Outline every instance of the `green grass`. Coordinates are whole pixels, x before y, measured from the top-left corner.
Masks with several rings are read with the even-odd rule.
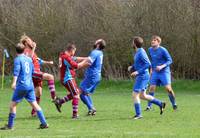
[[[55,137],[61,138],[70,137],[111,137],[116,138],[123,137],[146,138],[192,138],[194,137],[199,138],[200,136],[199,130],[200,126],[199,119],[200,121],[200,101],[199,103],[200,95],[199,91],[200,89],[200,81],[181,80],[175,81],[173,85],[177,98],[177,102],[179,106],[179,110],[176,112],[173,111],[168,99],[167,95],[163,88],[158,88],[156,96],[159,98],[167,102],[167,106],[163,116],[159,115],[159,110],[155,105],[153,111],[149,112],[143,112],[143,119],[137,121],[129,118],[134,115],[131,94],[133,81],[103,81],[98,88],[93,96],[94,102],[97,109],[97,115],[93,117],[86,116],[87,110],[85,106],[81,103],[79,109],[80,120],[71,120],[71,102],[63,105],[61,114],[57,112],[54,106],[50,101],[50,96],[47,87],[44,87],[42,98],[41,106],[43,109],[49,125],[49,129],[41,130],[35,129],[38,127],[39,123],[38,119],[30,117],[30,113],[31,109],[25,100],[17,107],[17,117],[15,121],[14,131],[0,131],[0,137],[4,138],[25,138],[40,137],[44,138]],[[7,85],[6,89],[0,91],[0,125],[2,126],[7,122],[7,118],[12,91]],[[57,83],[57,89],[59,96],[65,96],[65,89]],[[142,108],[145,109],[146,102],[142,101]]]

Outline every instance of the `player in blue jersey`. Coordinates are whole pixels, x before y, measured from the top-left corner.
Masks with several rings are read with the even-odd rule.
[[[92,99],[91,94],[93,94],[97,86],[100,82],[101,78],[101,73],[103,61],[103,49],[105,48],[106,44],[105,40],[101,39],[97,39],[94,45],[94,49],[91,52],[89,56],[89,57],[91,64],[86,70],[84,76],[84,78],[80,85],[81,93],[80,97],[84,104],[87,106],[88,110],[88,115],[94,115],[96,114],[96,110],[93,104],[93,103]]]
[[[39,127],[41,129],[48,128],[48,125],[45,118],[42,110],[36,101],[33,83],[32,78],[33,70],[33,64],[31,58],[28,57],[23,54],[25,47],[24,45],[19,43],[16,47],[17,55],[17,56],[14,61],[14,75],[13,80],[12,87],[14,90],[13,96],[12,99],[10,106],[10,111],[8,119],[8,124],[7,124],[3,127],[0,129],[3,130],[12,129],[14,125],[14,121],[16,114],[16,108],[17,104],[23,100],[24,97],[36,111],[41,124]]]
[[[133,50],[134,48],[136,52],[134,56],[134,63],[130,69],[128,70],[134,70],[131,74],[132,77],[135,77],[135,83],[133,89],[133,96],[135,112],[136,113],[134,117],[134,119],[138,119],[142,118],[141,111],[140,98],[144,100],[146,100],[150,101],[155,104],[159,106],[160,110],[160,114],[162,114],[164,110],[166,104],[155,98],[150,95],[148,95],[146,94],[146,90],[148,86],[150,76],[149,73],[149,69],[151,65],[151,64],[147,55],[145,51],[142,47],[143,43],[143,39],[140,37],[134,37],[133,42]]]
[[[172,59],[169,53],[165,47],[160,46],[161,42],[161,38],[158,36],[153,36],[151,42],[151,47],[149,48],[149,52],[152,65],[152,67],[151,71],[152,71],[151,75],[150,86],[149,95],[155,96],[154,95],[154,94],[156,87],[161,85],[165,87],[168,93],[169,98],[173,108],[175,110],[177,109],[177,105],[175,99],[175,95],[173,90],[171,86],[171,77],[170,64],[172,63]],[[147,105],[146,111],[148,111],[150,110],[152,106],[151,102],[148,102],[148,107]]]

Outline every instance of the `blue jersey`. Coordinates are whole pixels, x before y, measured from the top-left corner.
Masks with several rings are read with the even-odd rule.
[[[103,61],[103,52],[100,50],[96,49],[92,51],[89,56],[91,62],[91,66],[88,67],[85,72],[85,77],[90,77],[95,78],[99,80],[100,80],[101,76],[101,73]]]
[[[141,76],[139,75],[149,75],[149,70],[148,70],[151,65],[150,61],[144,49],[143,48],[139,48],[135,54],[134,59],[134,65],[133,63],[132,68],[140,74],[137,75]]]
[[[155,68],[156,70],[156,67],[164,64],[167,66],[160,71],[159,72],[161,73],[168,72],[169,74],[170,70],[170,64],[172,63],[172,59],[168,51],[164,47],[160,46],[156,49],[154,49],[151,47],[150,46],[149,51],[152,67],[153,71],[156,71]]]
[[[14,70],[13,74],[16,78],[17,77],[16,89],[20,89],[27,90],[33,88],[33,86],[32,75],[34,70],[33,67],[32,59],[28,57],[23,54],[18,56],[14,59]]]

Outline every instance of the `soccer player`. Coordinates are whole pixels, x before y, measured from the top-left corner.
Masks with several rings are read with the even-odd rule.
[[[169,98],[173,108],[175,111],[177,108],[177,103],[176,105],[175,95],[171,85],[171,77],[170,64],[172,63],[172,59],[169,53],[165,47],[160,46],[161,42],[161,38],[158,36],[152,36],[151,42],[151,46],[149,49],[150,58],[152,65],[152,72],[151,74],[149,94],[150,95],[154,96],[154,93],[156,89],[156,86],[160,86],[161,85],[165,87],[168,93]],[[148,102],[148,107],[147,105],[146,111],[149,111],[152,107],[152,103],[150,102]]]
[[[134,56],[134,63],[132,66],[131,70],[136,70],[130,74],[132,75],[130,76],[135,77],[135,83],[133,89],[133,96],[135,111],[136,115],[135,113],[134,119],[138,119],[142,118],[141,111],[140,98],[144,100],[148,100],[157,105],[160,107],[160,114],[162,114],[164,110],[166,103],[159,100],[151,96],[146,94],[146,89],[147,89],[150,76],[149,75],[149,70],[148,70],[151,65],[151,64],[147,55],[144,49],[142,48],[143,44],[143,39],[140,37],[134,37],[133,42],[133,48],[134,48],[136,52]]]
[[[48,87],[50,91],[52,100],[55,100],[56,98],[56,94],[54,80],[54,76],[48,73],[41,72],[40,67],[40,60],[37,59],[39,59],[35,52],[36,47],[36,43],[29,37],[25,35],[23,35],[20,40],[21,43],[25,45],[25,54],[32,58],[32,59],[34,66],[33,82],[34,84],[36,96],[36,100],[38,104],[40,103],[42,92],[42,82],[43,80],[47,80],[48,84]],[[35,110],[33,108],[30,115],[35,116],[36,114]]]
[[[36,77],[33,78],[34,82],[35,85],[34,85],[36,89],[35,93],[36,95],[36,100],[39,105],[40,101],[42,93],[42,83],[43,85],[42,81],[40,86],[37,85],[37,79],[39,78],[34,78]],[[40,58],[37,58],[37,59],[39,62],[40,66],[46,64],[53,65],[53,61],[47,61]],[[35,117],[37,115],[35,110],[33,109],[32,108],[31,115],[33,117]],[[36,87],[37,86],[39,87]]]
[[[91,94],[93,94],[97,86],[100,82],[101,78],[101,73],[103,61],[103,49],[105,48],[106,44],[105,40],[101,39],[97,39],[94,45],[94,49],[91,52],[89,56],[89,57],[91,64],[86,70],[84,76],[84,78],[80,85],[81,93],[80,97],[83,103],[87,106],[88,110],[88,115],[94,115],[96,114],[96,110],[93,104],[93,103],[92,99]]]
[[[77,119],[78,117],[78,112],[79,94],[79,89],[77,86],[75,79],[76,73],[75,74],[75,69],[78,69],[83,68],[89,65],[87,58],[79,57],[74,57],[75,51],[76,53],[76,48],[75,44],[69,43],[66,49],[66,51],[62,52],[61,53],[59,58],[60,76],[60,80],[62,85],[68,90],[69,94],[62,98],[56,98],[56,100],[54,102],[56,106],[58,111],[61,112],[61,108],[62,104],[63,104],[71,100],[72,100],[72,104],[73,112],[72,117],[73,119]]]
[[[41,124],[39,127],[40,129],[48,128],[48,125],[45,118],[42,110],[36,101],[33,83],[32,78],[33,68],[33,64],[31,58],[28,57],[23,54],[25,47],[24,45],[19,43],[16,47],[17,55],[17,56],[14,61],[14,75],[12,85],[12,89],[13,87],[14,91],[12,99],[10,106],[10,111],[8,119],[8,124],[1,128],[1,130],[13,129],[14,124],[14,120],[16,116],[16,107],[18,103],[22,101],[23,98],[25,98],[36,111]]]

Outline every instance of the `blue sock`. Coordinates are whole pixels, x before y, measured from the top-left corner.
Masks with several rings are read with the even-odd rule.
[[[38,110],[37,113],[37,115],[41,123],[42,124],[46,125],[47,123],[46,124],[46,119],[45,118],[42,110]]]
[[[86,106],[87,104],[87,100],[84,94],[82,93],[81,95],[80,93],[80,97],[82,101]]]
[[[153,102],[149,101],[147,106],[151,108],[152,107],[152,103]],[[149,96],[150,95],[154,97],[154,92],[149,92]]]
[[[89,94],[87,97],[89,102],[90,102],[91,107],[93,108],[93,103],[92,98]]]
[[[16,114],[14,113],[9,113],[8,122],[8,127],[12,128],[14,124],[14,120],[16,116]]]
[[[88,110],[92,110],[92,105],[91,105],[87,95],[86,95],[82,93],[80,96],[81,99],[86,106],[87,106]]]
[[[168,95],[168,96],[173,107],[174,106],[176,105],[175,98],[170,92]]]
[[[161,107],[162,106],[162,102],[159,100],[155,98],[151,101],[150,102],[157,105]]]
[[[137,116],[141,116],[141,108],[140,103],[134,103],[135,111]]]

